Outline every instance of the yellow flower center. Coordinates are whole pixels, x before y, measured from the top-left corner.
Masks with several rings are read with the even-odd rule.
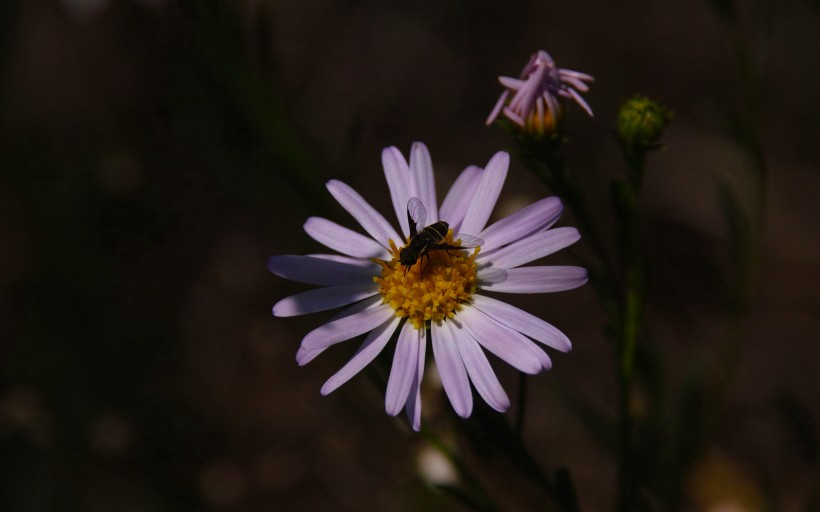
[[[545,107],[543,115],[539,116],[537,110],[533,108],[533,112],[525,118],[525,124],[524,131],[529,134],[537,137],[548,136],[552,136],[556,134],[563,117],[562,105],[559,101],[559,111],[557,115]]]
[[[391,253],[392,257],[391,261],[375,260],[382,268],[381,275],[374,277],[374,281],[380,285],[379,291],[383,298],[383,303],[388,304],[395,309],[395,316],[402,318],[407,317],[416,329],[422,329],[429,320],[438,322],[446,318],[452,318],[470,298],[477,288],[477,276],[475,259],[480,249],[476,247],[471,255],[463,249],[432,250],[419,257],[416,263],[407,269],[400,263],[399,254],[401,249],[390,240]],[[459,246],[461,242],[453,240],[453,233],[450,229],[442,243]]]

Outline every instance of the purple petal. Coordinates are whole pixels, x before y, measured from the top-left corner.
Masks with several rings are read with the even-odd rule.
[[[515,123],[521,127],[525,127],[525,123],[522,117],[510,107],[504,107],[503,111],[506,117],[507,117]]]
[[[407,204],[409,199],[417,194],[414,180],[406,160],[399,150],[395,147],[387,147],[382,152],[382,163],[387,183],[389,188],[394,209],[402,231],[406,238],[409,234],[409,229],[407,215]],[[393,239],[398,244],[402,241]]]
[[[473,306],[493,319],[537,341],[562,352],[569,352],[572,348],[569,338],[556,328],[543,320],[531,314],[502,301],[483,295],[476,294],[472,296]]]
[[[468,208],[471,203],[477,186],[483,173],[482,169],[476,166],[471,166],[464,169],[453,184],[442,203],[440,211],[440,220],[447,221],[454,232],[458,232]]]
[[[481,251],[491,250],[522,238],[547,228],[556,222],[562,213],[562,205],[559,197],[549,197],[538,201],[494,223],[477,235],[485,241]]]
[[[460,314],[463,326],[472,337],[482,346],[515,368],[527,374],[537,374],[546,366],[551,366],[547,355],[529,339],[517,332],[493,320],[476,308],[465,308]]]
[[[417,370],[415,374],[405,408],[409,420],[414,431],[420,431],[421,417],[421,395],[420,388],[423,377],[424,371],[426,348],[425,330],[421,330],[417,364]]]
[[[499,249],[479,261],[486,262],[495,267],[508,269],[522,265],[556,252],[576,242],[580,237],[578,230],[572,227],[561,227],[531,235],[526,238],[519,240]]]
[[[547,66],[537,66],[529,75],[514,96],[509,105],[510,109],[514,111],[520,116],[524,117],[531,112],[536,98],[540,91],[544,82],[545,75],[548,71]]]
[[[327,349],[324,348],[315,350],[306,350],[301,347],[297,350],[296,359],[298,366],[303,366],[310,362]]]
[[[563,68],[559,70],[559,75],[564,79],[568,78],[572,78],[586,82],[594,82],[594,77],[588,74]]]
[[[375,308],[381,306],[381,297],[374,297],[376,298],[366,299],[359,302],[355,303],[334,315],[329,321],[334,321],[352,316],[366,310]],[[296,359],[297,363],[302,366],[308,363],[314,359],[320,354],[325,351],[327,347],[323,348],[309,350],[300,346],[297,352]]]
[[[561,81],[566,85],[570,87],[575,89],[580,92],[585,92],[589,91],[589,86],[578,78],[571,76],[566,76],[562,74]]]
[[[543,92],[543,97],[547,104],[549,110],[556,119],[561,111],[561,106],[558,101],[559,100],[548,91]]]
[[[452,333],[468,374],[480,396],[494,409],[500,412],[504,412],[509,408],[510,402],[487,359],[479,345],[464,329],[452,326]]]
[[[336,262],[352,266],[370,269],[374,275],[379,274],[381,267],[377,264],[368,259],[356,258],[335,254],[314,253],[305,255],[306,256],[323,260]]]
[[[507,280],[507,270],[493,267],[479,267],[477,276],[479,287],[485,289],[491,284],[502,283]]]
[[[401,320],[400,318],[393,317],[370,332],[353,357],[335,374],[327,380],[321,389],[321,395],[327,395],[332,392],[345,383],[362,370],[366,366],[373,361],[378,354],[383,350],[397,328]]]
[[[590,107],[583,97],[582,97],[573,89],[569,89],[569,92],[578,105],[585,110],[590,117],[595,117]]]
[[[512,293],[545,293],[563,291],[577,288],[587,282],[587,270],[581,267],[571,266],[533,266],[507,269],[507,279],[500,282],[483,284],[482,288],[489,291]],[[479,279],[481,279],[481,271],[479,271]]]
[[[508,90],[503,91],[485,122],[486,126],[490,126],[496,119],[501,110],[505,103],[507,98],[510,95]]]
[[[331,321],[311,331],[303,338],[301,346],[306,350],[314,350],[327,347],[340,342],[345,341],[369,331],[377,327],[390,318],[394,314],[394,310],[389,305],[383,304],[376,307],[362,311],[356,314]]]
[[[281,255],[269,258],[267,266],[270,272],[280,277],[294,281],[323,286],[372,283],[372,279],[378,272],[378,266],[371,263],[366,266],[353,265],[318,257],[293,255]]]
[[[447,322],[439,323],[432,322],[431,327],[433,352],[444,389],[453,408],[460,417],[465,418],[469,417],[473,408],[472,394],[465,366]]]
[[[410,161],[410,168],[415,179],[417,196],[422,202],[426,208],[427,212],[427,223],[431,224],[439,220],[438,207],[436,196],[433,168],[430,154],[426,146],[420,142],[415,142],[411,148]]]
[[[411,322],[406,322],[400,332],[396,346],[391,370],[389,375],[385,399],[385,407],[388,415],[395,416],[401,411],[407,401],[417,371],[420,340],[420,330],[415,329]]]
[[[498,79],[499,83],[503,86],[514,91],[516,91],[522,88],[526,82],[522,80],[515,78],[503,76],[499,76]]]
[[[388,240],[393,239],[397,244],[402,240],[389,223],[356,192],[343,182],[336,180],[330,180],[327,184],[328,190],[339,203],[362,227],[375,240],[385,247],[389,247]]]
[[[378,293],[378,284],[372,283],[366,284],[342,285],[319,288],[296,294],[283,299],[276,303],[273,308],[273,315],[279,317],[286,317],[295,316],[332,309],[350,304],[374,295]]]
[[[482,174],[474,195],[467,210],[464,220],[458,230],[468,234],[475,234],[483,230],[494,208],[507,174],[509,163],[509,155],[505,152],[498,152],[491,158]]]
[[[385,258],[388,254],[384,247],[374,240],[324,218],[316,217],[309,217],[303,226],[308,235],[325,246],[346,255],[358,258]]]

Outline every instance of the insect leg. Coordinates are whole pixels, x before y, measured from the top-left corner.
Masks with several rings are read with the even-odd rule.
[[[429,263],[429,253],[428,255],[426,251],[421,257],[420,260],[421,271],[419,281],[423,280],[425,270],[427,265],[424,264],[424,260],[425,256],[427,259],[428,265]]]
[[[460,250],[464,249],[463,247],[447,244],[436,244],[430,246],[429,250],[445,250],[449,256],[453,256],[448,251],[452,249],[456,250]]]

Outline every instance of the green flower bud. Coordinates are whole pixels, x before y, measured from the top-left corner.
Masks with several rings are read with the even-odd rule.
[[[637,150],[647,150],[659,147],[658,141],[672,117],[672,112],[661,103],[642,96],[636,95],[624,103],[619,112],[618,117],[617,135],[623,146]]]

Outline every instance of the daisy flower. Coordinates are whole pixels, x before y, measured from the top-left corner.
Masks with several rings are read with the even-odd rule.
[[[563,118],[563,101],[572,100],[593,117],[592,110],[580,94],[589,90],[587,83],[595,80],[590,75],[557,67],[554,61],[547,52],[541,50],[531,56],[530,61],[523,69],[519,79],[503,76],[499,77],[499,81],[506,89],[501,95],[486,121],[488,126],[494,122],[501,113],[521,128],[536,134],[553,133]]]
[[[268,268],[276,276],[321,287],[281,299],[273,308],[274,316],[285,317],[345,307],[339,314],[304,337],[295,359],[302,366],[333,345],[367,334],[356,353],[321,389],[323,396],[331,393],[370,363],[394,339],[394,355],[386,391],[386,412],[396,416],[404,407],[414,430],[420,429],[421,413],[420,388],[429,344],[446,394],[456,413],[467,418],[474,408],[471,383],[482,399],[497,411],[504,411],[511,405],[485,354],[484,349],[521,371],[532,375],[551,368],[551,359],[537,343],[565,352],[571,349],[570,339],[550,324],[486,293],[545,293],[573,289],[587,282],[586,269],[573,266],[521,266],[575,243],[581,237],[574,227],[551,228],[563,211],[559,198],[547,197],[487,226],[507,174],[510,156],[502,151],[493,156],[484,169],[469,166],[457,178],[439,207],[430,155],[424,144],[414,143],[408,160],[393,146],[382,151],[382,163],[398,223],[399,231],[349,186],[335,179],[327,183],[328,191],[359,224],[367,236],[324,218],[310,217],[303,226],[308,235],[337,253],[275,256],[268,261]],[[440,231],[423,233],[432,239],[421,251],[415,241],[416,261],[401,260],[402,250],[428,226],[414,225],[419,219],[418,211],[409,212],[408,203],[415,209],[422,204],[426,214],[424,221]],[[477,247],[462,248],[461,239],[469,240]]]

